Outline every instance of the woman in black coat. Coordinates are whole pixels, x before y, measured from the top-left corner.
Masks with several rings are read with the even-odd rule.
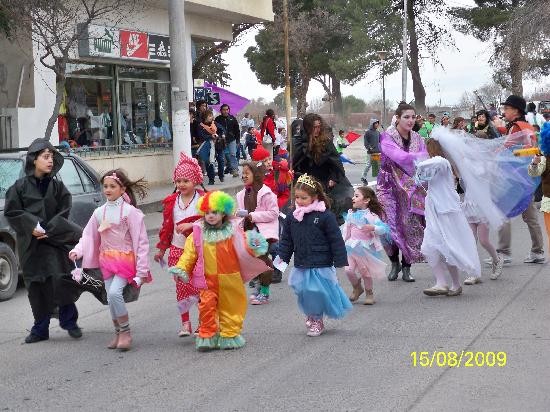
[[[304,116],[299,136],[293,136],[293,154],[292,165],[296,179],[303,174],[311,175],[322,184],[324,189],[331,199],[332,205],[331,209],[336,215],[340,223],[342,223],[341,214],[351,208],[351,199],[353,195],[353,187],[345,175],[345,171],[339,155],[330,136],[329,131],[322,117],[317,114],[311,113]]]
[[[61,278],[71,272],[71,263],[67,256],[70,248],[77,243],[81,233],[81,228],[68,220],[72,200],[71,195],[62,182],[54,177],[63,165],[64,158],[51,144],[47,139],[40,138],[32,142],[28,150],[25,167],[26,175],[15,182],[8,190],[6,194],[4,214],[8,222],[17,234],[17,247],[24,280],[34,318],[34,324],[29,335],[24,339],[27,344],[49,339],[49,319],[58,305],[60,326],[67,331],[72,338],[79,338],[83,335],[77,324],[78,312],[74,303],[80,294],[79,288],[65,287]]]

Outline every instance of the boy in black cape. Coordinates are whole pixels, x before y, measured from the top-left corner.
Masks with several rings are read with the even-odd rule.
[[[72,200],[71,195],[63,183],[54,177],[63,165],[64,158],[51,144],[47,139],[39,138],[32,142],[28,150],[25,167],[25,176],[16,181],[8,190],[6,194],[4,214],[11,227],[16,231],[18,252],[24,280],[34,318],[34,324],[29,335],[24,339],[27,344],[49,339],[49,319],[58,305],[60,327],[66,330],[72,338],[79,338],[83,335],[77,323],[78,313],[75,303],[82,291],[78,284],[62,279],[67,278],[72,268],[67,252],[78,242],[81,235],[81,228],[68,220]]]

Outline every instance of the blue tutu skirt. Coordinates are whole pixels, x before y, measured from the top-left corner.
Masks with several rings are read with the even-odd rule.
[[[297,268],[293,268],[289,277],[288,283],[292,288],[297,296],[299,307],[306,316],[312,316],[319,318],[325,315],[328,317],[337,319],[345,316],[351,310],[352,305],[345,293],[338,283],[336,275],[336,271],[334,267],[328,267],[324,268],[311,268],[305,269]]]

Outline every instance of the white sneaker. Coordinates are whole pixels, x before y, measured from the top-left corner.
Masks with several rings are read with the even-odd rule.
[[[471,277],[467,277],[464,282],[465,285],[474,285],[480,283],[482,283],[481,277],[479,277],[469,276]]]
[[[524,260],[524,263],[532,263],[541,264],[545,263],[545,258],[544,253],[540,254],[530,252]]]
[[[512,262],[512,260],[510,256],[509,255],[501,254],[500,254],[503,258],[503,266],[507,266],[511,264]],[[487,258],[486,257],[483,261],[486,266],[492,267],[493,263],[493,261],[491,257]]]
[[[497,262],[495,262],[492,266],[492,272],[490,276],[491,281],[492,280],[496,280],[502,273],[503,266],[504,262],[504,259],[503,255],[499,254],[497,256],[498,258]]]

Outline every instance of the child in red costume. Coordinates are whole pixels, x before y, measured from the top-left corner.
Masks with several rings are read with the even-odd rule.
[[[195,189],[198,184],[202,185],[203,179],[202,171],[196,159],[190,157],[181,152],[179,162],[174,171],[173,180],[176,186],[176,192],[166,197],[163,201],[163,222],[159,234],[159,241],[156,246],[158,251],[154,258],[159,263],[163,260],[166,250],[169,250],[168,261],[168,266],[175,266],[182,254],[187,236],[191,233],[193,222],[199,219],[196,207],[198,200],[205,192]],[[189,309],[199,301],[199,290],[189,283],[184,283],[179,277],[174,277],[176,284],[176,297],[181,317],[182,326],[178,336],[182,337],[191,335],[192,329],[189,317]]]
[[[267,172],[264,179],[264,184],[270,188],[277,197],[279,209],[283,209],[287,205],[290,195],[290,184],[292,180],[292,175],[286,159],[278,158],[272,160],[269,151],[259,145],[252,153],[252,160],[255,162],[261,162],[265,167]],[[283,148],[278,153],[285,152]]]
[[[259,145],[252,153],[252,161],[262,163],[267,171],[264,180],[264,185],[270,188],[277,197],[277,201],[279,210],[284,211],[288,204],[290,196],[290,185],[293,178],[292,173],[289,169],[288,161],[281,157],[287,153],[285,149],[280,149],[277,157],[272,161],[269,151]],[[273,274],[271,283],[280,283],[282,280],[282,273],[279,269],[275,269]],[[274,258],[278,247],[278,243],[271,246],[272,258]],[[282,228],[283,220],[279,216],[279,227]],[[252,281],[249,287],[256,288],[257,285]],[[281,233],[278,234],[280,238]]]

